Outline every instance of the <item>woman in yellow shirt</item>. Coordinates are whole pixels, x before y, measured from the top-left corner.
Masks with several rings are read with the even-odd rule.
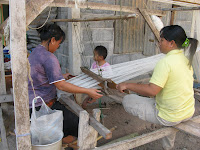
[[[151,79],[149,84],[126,83],[122,83],[118,85],[118,91],[123,92],[126,88],[137,93],[144,96],[156,96],[156,98],[139,97],[138,95],[132,94],[125,96],[122,103],[124,107],[127,112],[139,117],[140,119],[148,121],[156,124],[160,124],[166,126],[173,126],[178,124],[181,122],[188,120],[193,116],[195,108],[194,107],[193,77],[193,70],[191,66],[194,54],[195,54],[198,42],[195,38],[187,38],[186,34],[184,30],[181,26],[175,25],[171,25],[163,28],[160,32],[160,40],[159,45],[160,51],[167,55],[158,62],[155,68]],[[174,145],[176,133],[163,138],[163,148],[167,150],[171,149]],[[184,54],[184,52],[189,46],[189,54],[188,59]]]

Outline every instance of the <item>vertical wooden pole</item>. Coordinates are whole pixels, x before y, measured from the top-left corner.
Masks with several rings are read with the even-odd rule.
[[[170,25],[174,25],[175,18],[176,12],[177,11],[172,11],[171,14]],[[172,8],[177,8],[177,6],[176,5],[172,5]]]
[[[5,94],[6,94],[6,90],[5,77],[4,66],[3,49],[2,40],[0,40],[0,95]],[[6,132],[4,124],[2,110],[1,105],[0,108],[0,120],[1,136],[3,144],[3,148],[4,150],[8,150],[8,145],[6,137]]]
[[[78,142],[79,150],[85,150],[95,148],[95,147],[97,143],[97,139],[98,133],[94,128],[89,125],[89,114],[84,110],[85,111],[81,111],[79,117],[79,129]],[[94,109],[93,112],[93,114],[96,120],[99,121],[100,119],[100,110],[98,109]]]
[[[69,22],[71,23],[68,23],[68,31],[69,55],[69,59],[70,69],[69,67],[70,73],[77,75],[80,74],[81,70],[80,71],[81,63],[81,58],[80,54],[81,48],[81,41],[80,43],[81,37],[81,33],[80,22],[73,23]],[[68,18],[71,19],[76,19],[80,18],[80,9],[72,8],[68,8]]]
[[[28,89],[27,68],[28,61],[27,57],[26,40],[26,8],[25,6],[26,0],[11,0],[9,1],[10,27],[10,41],[11,59],[12,73],[13,93],[15,112],[15,123],[16,141],[17,149],[20,150],[31,150],[30,129],[29,107]]]
[[[3,49],[2,40],[0,40],[0,95],[5,94],[6,94],[6,88],[5,77],[4,64]]]

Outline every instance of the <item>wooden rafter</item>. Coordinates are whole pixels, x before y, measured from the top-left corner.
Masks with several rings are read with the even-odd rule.
[[[189,7],[196,7],[200,5],[200,0],[187,0],[189,1],[183,0],[152,0],[150,1],[155,1],[165,3],[177,5]]]
[[[139,14],[139,12],[137,8],[135,8],[128,6],[113,5],[101,3],[91,2],[88,2],[81,4],[78,6],[79,8],[94,9],[104,10],[117,11],[125,12],[130,13],[134,13]],[[75,2],[71,1],[69,1],[67,5],[65,2],[65,0],[54,0],[54,2],[49,6],[56,7],[68,7],[75,8]],[[147,10],[148,14],[153,14],[159,16],[164,16],[165,14],[165,13],[159,10]]]

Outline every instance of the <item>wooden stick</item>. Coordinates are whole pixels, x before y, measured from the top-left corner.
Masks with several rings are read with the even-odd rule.
[[[146,10],[143,10],[138,8],[138,9],[144,18],[145,20],[148,24],[155,36],[158,41],[160,40],[160,36],[159,32],[156,28],[154,24]]]
[[[187,11],[196,10],[200,10],[200,7],[179,7],[175,8],[163,8],[160,10],[165,11]]]
[[[107,10],[116,11],[132,13],[139,14],[139,11],[135,8],[128,6],[113,5],[101,3],[91,2],[88,2],[78,5],[79,8],[92,9]],[[75,2],[73,1],[69,1],[67,5],[64,0],[54,0],[54,2],[50,4],[50,6],[55,7],[68,7],[75,8]],[[147,10],[148,13],[152,15],[153,14],[159,16],[165,16],[166,14],[167,13],[160,11],[162,10]]]
[[[90,116],[89,119],[89,124],[101,135],[106,139],[110,139],[112,136],[112,132],[107,129],[107,128],[97,121],[94,117]],[[82,108],[72,100],[68,97],[63,94],[61,96],[61,100],[67,104],[75,113],[78,117],[79,115],[79,113],[85,109]]]
[[[146,144],[159,139],[169,135],[173,133],[178,131],[178,130],[172,127],[166,127],[152,132],[150,133],[144,134],[140,136],[139,136],[129,139],[118,142],[112,144],[104,145],[94,149],[92,150],[117,150],[115,149],[119,150],[130,149]],[[200,123],[200,115],[195,117],[191,119],[189,120],[192,121],[196,123]],[[179,126],[185,123],[180,123],[180,124],[176,126]]]
[[[120,16],[104,17],[98,17],[87,19],[54,19],[50,21],[55,22],[82,22],[93,21],[97,21],[112,20],[118,20],[123,19],[121,20],[125,19],[136,18],[139,16],[135,14],[132,15]]]

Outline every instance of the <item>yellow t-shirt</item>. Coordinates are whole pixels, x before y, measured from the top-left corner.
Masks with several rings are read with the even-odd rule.
[[[158,62],[154,70],[150,83],[152,83],[160,87],[162,87],[162,89],[156,96],[156,107],[159,111],[158,116],[166,120],[171,122],[175,122],[183,120],[190,117],[194,114],[194,110],[195,110],[194,106],[195,100],[194,102],[193,81],[193,68],[188,66],[189,61],[184,55],[182,50],[173,50],[169,52],[168,52],[165,57]]]

